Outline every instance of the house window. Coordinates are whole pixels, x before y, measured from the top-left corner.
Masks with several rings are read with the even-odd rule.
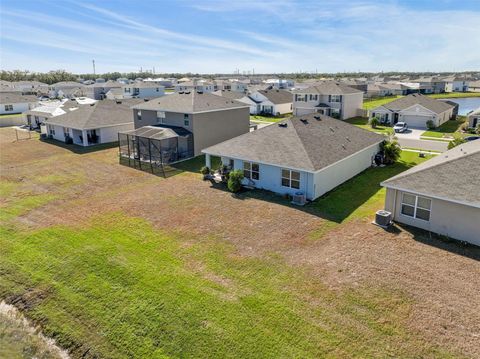
[[[126,93],[130,93],[131,92],[131,88],[127,88],[129,87],[125,88],[124,89],[125,94]]]
[[[255,163],[248,162],[244,162],[244,177],[251,179],[258,180],[259,180],[259,164]]]
[[[402,198],[401,208],[401,212],[403,215],[426,221],[429,221],[430,217],[431,205],[431,200],[427,198],[413,195],[411,194],[403,193]]]
[[[9,104],[4,106],[6,112],[7,111],[13,111],[13,105]]]
[[[157,123],[165,123],[165,112],[163,111],[157,111]]]
[[[282,174],[281,172],[282,177],[281,180],[282,186],[297,189],[301,188],[300,187],[300,172],[286,169],[282,169]]]
[[[138,120],[142,120],[142,113],[140,109],[138,112],[137,110],[137,116]]]
[[[184,114],[184,126],[189,126],[189,116],[188,114]]]
[[[50,136],[51,134],[52,136],[55,135],[55,130],[53,126],[50,126],[49,129]]]
[[[156,88],[156,92],[159,92],[159,88]]]
[[[64,136],[65,138],[69,137],[69,129],[67,128],[63,128],[64,132]]]
[[[341,95],[331,95],[330,102],[341,102]]]

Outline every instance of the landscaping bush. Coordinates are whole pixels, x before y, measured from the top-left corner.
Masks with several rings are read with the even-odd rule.
[[[429,130],[434,130],[436,128],[435,124],[433,120],[428,120],[427,122],[426,120],[426,125]]]
[[[370,119],[369,123],[371,127],[375,129],[380,123],[380,119],[379,121],[378,117],[374,117]]]
[[[203,166],[200,171],[201,174],[206,175],[210,174],[210,168],[207,166]]]
[[[455,135],[454,139],[448,143],[448,149],[451,149],[457,146],[466,142],[466,141],[463,137],[459,135]]]
[[[399,158],[401,154],[401,148],[399,144],[396,140],[392,139],[390,139],[382,142],[380,148],[383,153],[384,157],[384,163],[387,164],[392,164],[396,162]]]
[[[241,188],[241,183],[244,176],[243,175],[243,171],[239,170],[234,170],[229,173],[229,177],[228,179],[227,186],[230,191],[235,193],[239,191]]]

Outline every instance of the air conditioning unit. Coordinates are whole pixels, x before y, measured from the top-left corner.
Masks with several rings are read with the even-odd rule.
[[[296,192],[292,197],[292,201],[291,203],[293,204],[302,206],[306,204],[306,197],[304,193],[302,192]]]
[[[388,211],[382,210],[380,210],[376,212],[375,219],[375,224],[376,224],[384,228],[387,228],[392,222],[392,213]]]

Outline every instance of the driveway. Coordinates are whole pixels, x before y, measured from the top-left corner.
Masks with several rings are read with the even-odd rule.
[[[400,140],[400,138],[411,139],[415,139],[420,140],[420,137],[422,133],[426,131],[426,129],[410,128],[405,132],[401,133],[397,133],[395,134]]]

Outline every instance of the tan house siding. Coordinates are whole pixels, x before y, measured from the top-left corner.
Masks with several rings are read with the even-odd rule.
[[[455,239],[465,241],[480,246],[480,208],[428,197],[429,196],[421,196],[431,199],[431,206],[430,219],[428,222],[407,216],[401,214],[401,207],[403,191],[387,188],[385,203],[385,209],[393,213],[393,217],[395,221],[423,229]]]
[[[208,147],[227,140],[245,133],[249,132],[249,107],[243,107],[245,108],[234,109],[226,111],[221,111],[198,113],[193,115],[193,121],[190,123],[193,124],[194,142],[194,152],[196,156],[201,154],[201,150]]]

